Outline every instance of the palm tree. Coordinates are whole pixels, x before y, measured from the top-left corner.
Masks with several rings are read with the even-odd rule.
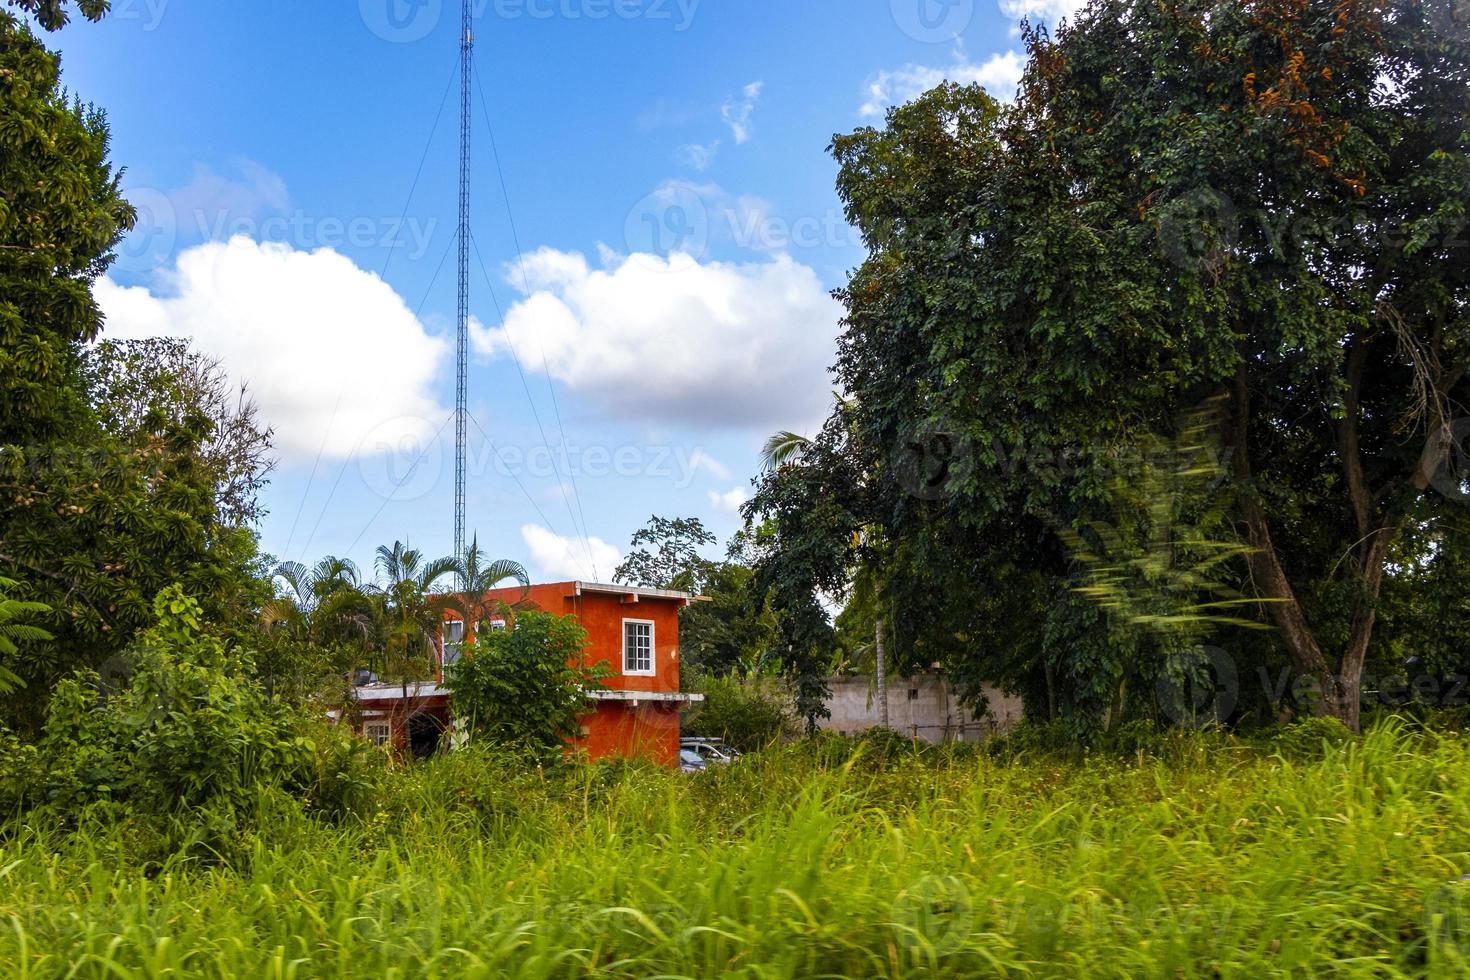
[[[524,592],[529,588],[530,579],[526,570],[520,563],[506,559],[487,560],[478,545],[477,538],[473,538],[463,556],[453,565],[459,587],[455,593],[442,598],[442,608],[458,613],[462,623],[468,624],[472,616],[484,609],[484,601],[487,593],[504,581],[513,580],[523,588],[522,598],[514,602],[497,601],[498,607],[509,610],[524,600]]]
[[[776,469],[785,464],[798,462],[814,445],[814,439],[789,431],[774,432],[764,443],[762,451],[762,463],[764,469]],[[857,398],[845,397],[834,391],[833,395],[838,411],[845,416],[858,406]],[[850,425],[850,419],[844,417],[844,421]]]
[[[261,626],[268,630],[287,630],[301,639],[325,644],[337,640],[357,640],[366,644],[372,640],[374,617],[371,598],[362,588],[358,568],[350,559],[327,556],[310,568],[300,562],[282,562],[273,569],[272,576],[278,595],[263,606],[260,616]]]
[[[381,545],[376,549],[375,568],[390,584],[412,583],[422,592],[429,593],[441,578],[454,572],[457,564],[453,558],[448,557],[426,561],[422,552],[411,548],[401,541],[395,541],[392,546]]]
[[[460,591],[472,595],[482,595],[508,579],[513,579],[524,587],[529,587],[530,581],[527,571],[520,563],[506,559],[487,561],[482,551],[478,548],[477,539],[473,539],[460,560],[454,565],[458,578]]]
[[[432,675],[442,618],[437,603],[430,600],[430,594],[441,579],[455,570],[455,561],[447,558],[426,560],[422,552],[396,540],[391,546],[381,545],[376,549],[375,569],[386,581],[374,588],[379,600],[380,623],[383,635],[384,673],[395,676],[401,681],[406,698],[408,681]]]

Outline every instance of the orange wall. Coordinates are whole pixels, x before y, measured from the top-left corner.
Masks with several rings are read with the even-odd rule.
[[[613,691],[679,692],[680,686],[678,654],[678,618],[685,601],[657,598],[628,602],[618,594],[586,593],[577,597],[574,582],[520,588],[514,587],[490,591],[476,620],[504,615],[497,602],[576,618],[588,634],[588,645],[583,654],[589,663],[604,662],[612,672],[602,683]],[[602,701],[581,722],[586,734],[574,743],[594,760],[608,757],[645,758],[670,767],[678,763],[680,726],[679,703],[642,702],[635,707],[630,702]],[[654,676],[625,676],[622,671],[623,619],[650,621],[654,624]],[[467,641],[473,638],[474,622],[467,624]]]
[[[626,702],[600,702],[594,712],[581,720],[586,733],[575,745],[585,750],[593,760],[610,757],[643,758],[669,767],[678,763],[680,724],[678,704],[644,702],[635,708]]]
[[[532,586],[528,590],[515,587],[487,592],[487,614],[494,617],[496,601],[520,605],[559,615],[575,615],[588,634],[588,645],[584,653],[589,663],[605,662],[613,673],[603,682],[610,690],[679,692],[678,633],[679,612],[684,603],[680,600],[642,598],[639,602],[626,602],[618,595],[591,592],[576,597],[574,583]],[[650,620],[654,623],[655,676],[625,676],[622,672],[623,619]],[[468,627],[472,634],[473,623]]]

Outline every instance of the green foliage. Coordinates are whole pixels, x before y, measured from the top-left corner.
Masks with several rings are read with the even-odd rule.
[[[538,749],[554,755],[580,732],[579,718],[587,712],[590,694],[603,688],[602,679],[608,675],[606,664],[587,665],[582,654],[587,644],[587,633],[574,618],[529,610],[517,613],[507,630],[482,630],[465,656],[448,670],[446,681],[453,711],[472,736],[493,744]]]
[[[704,558],[698,550],[717,541],[696,518],[664,518],[653,516],[646,527],[633,534],[630,555],[617,569],[613,580],[632,585],[690,592],[700,599],[680,612],[680,649],[684,674],[726,674],[742,661],[761,658],[777,642],[774,621],[754,583],[748,535],[740,531],[730,540],[723,562]]]
[[[709,563],[703,572],[700,599],[680,612],[680,639],[681,671],[691,675],[702,673],[718,676],[744,669],[746,665],[777,659],[778,635],[774,618],[763,597],[757,590],[749,552],[750,535],[738,531],[728,546],[725,560]]]
[[[698,687],[706,699],[694,707],[683,721],[682,730],[685,735],[720,739],[742,751],[752,751],[794,736],[797,728],[789,690],[779,681],[766,678],[743,679],[729,676],[710,678]]]
[[[102,324],[91,287],[112,261],[110,250],[135,219],[108,159],[108,129],[101,113],[67,96],[59,84],[59,60],[8,12],[0,16],[0,231],[0,574],[18,582],[14,597],[51,607],[35,624],[54,634],[54,643],[34,646],[21,663],[9,665],[26,686],[0,699],[0,721],[32,735],[38,730],[52,685],[78,669],[98,669],[153,622],[152,598],[174,581],[198,598],[211,622],[227,629],[248,624],[266,595],[249,526],[268,434],[255,430],[249,411],[225,400],[219,375],[178,345],[163,363],[149,367],[146,391],[126,377],[144,366],[118,346],[87,353]],[[66,5],[42,1],[21,6],[58,26]],[[88,1],[80,9],[92,16],[103,8]]]
[[[647,526],[634,534],[631,542],[633,550],[614,572],[614,582],[653,588],[672,589],[699,594],[712,563],[700,555],[698,549],[715,543],[716,537],[707,531],[697,518],[664,518],[652,516]]]
[[[533,766],[480,745],[418,765],[379,770],[374,809],[337,826],[277,805],[229,851],[236,859],[204,871],[183,859],[140,860],[157,851],[145,827],[93,824],[76,834],[38,825],[0,839],[0,962],[16,977],[64,973],[124,975],[331,976],[726,976],[1073,976],[1095,963],[1120,976],[1457,976],[1467,970],[1464,808],[1470,788],[1470,744],[1388,725],[1301,759],[1230,739],[1200,755],[1215,736],[1178,732],[1160,752],[1070,759],[1035,755],[1016,762],[891,738],[805,740],[693,776],[644,766]]]
[[[7,745],[8,794],[37,813],[30,819],[74,823],[87,808],[106,804],[119,812],[157,818],[209,812],[212,818],[232,818],[253,812],[263,790],[278,790],[305,797],[318,780],[317,749],[304,716],[268,697],[251,675],[251,663],[205,631],[200,606],[176,586],[161,592],[155,602],[157,621],[104,676],[87,670],[56,685],[40,740],[34,746]]]
[[[861,474],[844,455],[844,446],[818,440],[803,453],[800,464],[789,463],[764,474],[746,513],[753,525],[749,544],[755,573],[751,590],[763,598],[776,626],[783,665],[796,685],[796,711],[814,731],[816,719],[827,715],[825,679],[836,643],[833,626],[821,600],[845,594],[855,558],[853,544],[860,529]],[[840,423],[833,419],[823,435],[839,441]]]
[[[56,31],[69,22],[71,12],[69,0],[5,0],[8,5],[36,18],[37,22],[47,31]],[[111,0],[76,0],[77,11],[86,19],[94,22],[99,20],[110,10]],[[0,19],[11,16],[0,11]]]
[[[0,328],[0,448],[54,437],[85,414],[81,391],[65,382],[78,370],[79,344],[94,338],[102,321],[89,287],[110,263],[109,250],[134,223],[134,211],[121,196],[116,173],[107,161],[108,132],[102,112],[69,99],[60,86],[60,57],[49,51],[9,13],[0,13],[0,114],[7,122],[0,130]]]
[[[1132,712],[1125,680],[1138,643],[1091,623],[1089,611],[1062,594],[1076,584],[1077,556],[1063,532],[1117,524],[1118,453],[1207,399],[1224,399],[1222,531],[1195,536],[1201,512],[1181,514],[1195,554],[1182,564],[1151,518],[1118,529],[1121,542],[1088,542],[1108,593],[1152,575],[1152,594],[1175,608],[1129,611],[1161,626],[1219,626],[1218,586],[1261,600],[1275,634],[1241,641],[1244,671],[1289,657],[1295,672],[1343,689],[1327,708],[1356,721],[1356,681],[1369,646],[1394,642],[1375,633],[1384,581],[1431,558],[1429,549],[1388,561],[1410,522],[1436,531],[1459,506],[1429,485],[1444,465],[1442,434],[1470,400],[1470,261],[1462,226],[1470,179],[1464,108],[1470,92],[1470,50],[1451,0],[1395,5],[1150,3],[1143,0],[1097,0],[1055,36],[1031,30],[1021,98],[1003,107],[977,87],[941,86],[871,127],[834,139],[839,192],[870,253],[841,293],[846,309],[835,374],[848,399],[799,457],[763,475],[750,515],[774,526],[776,550],[763,573],[778,614],[811,606],[813,593],[845,584],[864,555],[848,543],[857,530],[889,542],[886,596],[903,621],[972,693],[987,679],[1022,690],[1033,715],[1067,714],[1092,727]]]
[[[1252,548],[1229,538],[1228,513],[1218,489],[1227,477],[1213,438],[1217,412],[1208,408],[1190,414],[1173,440],[1145,434],[1129,451],[1130,460],[1104,487],[1114,520],[1093,519],[1081,521],[1081,529],[1061,531],[1082,570],[1078,591],[1107,610],[1119,623],[1151,633],[1167,654],[1197,646],[1218,626],[1261,628],[1261,622],[1241,616],[1260,605],[1260,600],[1245,598],[1220,579],[1240,577],[1227,566],[1240,563]]]
[[[83,379],[93,411],[111,434],[126,443],[167,438],[170,432],[187,430],[201,418],[207,421],[208,434],[193,451],[198,464],[207,471],[221,520],[233,526],[255,525],[264,514],[258,498],[275,463],[269,456],[273,432],[259,421],[258,411],[245,386],[234,387],[218,361],[191,349],[186,341],[176,338],[154,338],[129,341],[104,340],[87,350],[83,363]]]
[[[13,661],[21,652],[21,645],[52,640],[52,635],[43,629],[18,621],[51,611],[44,603],[27,602],[10,598],[9,593],[19,583],[0,576],[0,694],[10,693],[17,687],[24,685],[24,680],[6,666],[6,661]]]

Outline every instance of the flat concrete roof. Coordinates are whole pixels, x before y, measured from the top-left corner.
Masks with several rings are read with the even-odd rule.
[[[655,692],[628,690],[600,690],[587,693],[588,699],[600,701],[620,701],[637,702],[641,701],[660,702],[701,702],[705,700],[705,695],[679,692]]]
[[[404,685],[400,683],[379,683],[361,686],[353,688],[356,698],[365,701],[402,699],[404,695]],[[431,681],[411,682],[407,685],[408,698],[417,698],[449,695],[449,690]]]
[[[686,602],[693,601],[697,598],[688,592],[614,584],[578,582],[569,583],[574,587],[576,596],[587,593],[604,594]]]

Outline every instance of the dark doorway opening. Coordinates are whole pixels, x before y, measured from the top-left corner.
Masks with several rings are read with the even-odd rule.
[[[412,716],[408,719],[407,731],[410,755],[416,759],[426,759],[436,754],[442,743],[445,724],[433,714],[420,713]]]

